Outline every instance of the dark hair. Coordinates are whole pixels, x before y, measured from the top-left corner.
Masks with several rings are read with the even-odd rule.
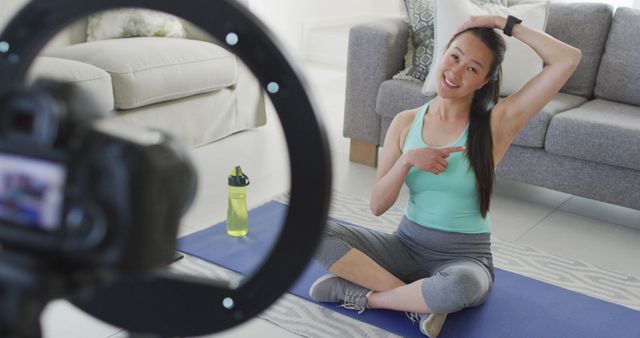
[[[469,129],[466,147],[466,153],[476,177],[480,212],[484,219],[489,209],[494,180],[494,169],[493,144],[491,126],[491,112],[499,98],[501,78],[501,66],[506,48],[504,40],[497,32],[489,28],[472,28],[459,33],[451,39],[448,46],[461,35],[468,32],[481,40],[491,51],[494,57],[487,76],[488,82],[474,93],[470,109]]]

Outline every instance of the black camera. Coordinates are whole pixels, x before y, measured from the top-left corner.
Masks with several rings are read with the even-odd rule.
[[[89,94],[70,84],[40,80],[30,86],[4,93],[0,99],[0,242],[4,251],[27,253],[61,266],[71,273],[78,271],[97,271],[109,277],[122,273],[144,273],[165,265],[173,259],[179,220],[190,204],[195,194],[196,174],[185,149],[169,135],[158,131],[133,129],[104,117],[105,113],[98,111]]]

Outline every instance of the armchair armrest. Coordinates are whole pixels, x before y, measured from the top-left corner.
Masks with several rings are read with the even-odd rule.
[[[381,83],[389,79],[402,68],[405,54],[407,50],[408,26],[402,18],[390,18],[356,25],[351,28],[349,36],[346,88],[343,135],[347,137],[377,146],[382,143],[380,139],[381,117],[375,112],[376,100]]]

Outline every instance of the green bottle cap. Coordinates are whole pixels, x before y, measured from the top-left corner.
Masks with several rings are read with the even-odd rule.
[[[237,166],[232,169],[231,174],[228,178],[228,185],[237,187],[250,185],[249,184],[249,179],[242,171],[241,166]]]

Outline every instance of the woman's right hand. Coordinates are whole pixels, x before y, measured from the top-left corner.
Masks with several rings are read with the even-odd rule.
[[[412,166],[420,170],[432,172],[433,174],[438,175],[446,170],[448,163],[446,159],[451,153],[463,151],[467,148],[463,146],[457,146],[459,147],[437,148],[428,147],[412,149],[407,154],[408,163]]]

